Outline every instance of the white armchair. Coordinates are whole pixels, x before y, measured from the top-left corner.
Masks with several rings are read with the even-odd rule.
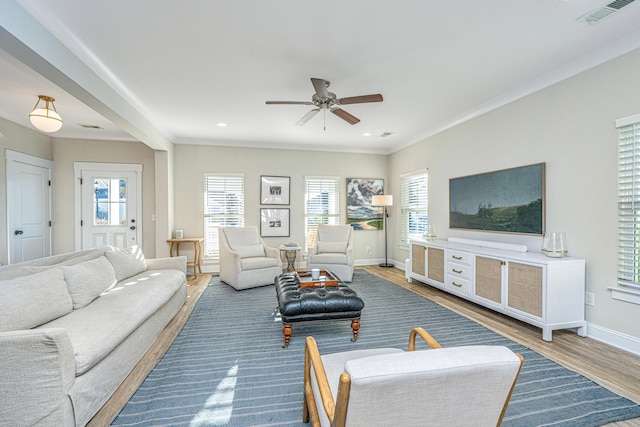
[[[222,281],[238,290],[265,285],[273,284],[275,276],[282,273],[282,269],[278,249],[267,246],[259,236],[257,227],[253,226],[246,227],[224,227],[219,229],[220,275]]]
[[[315,268],[329,270],[338,276],[343,281],[351,283],[354,269],[353,264],[353,233],[351,225],[318,225],[317,230],[316,239],[313,246],[309,249],[307,267],[309,269]]]
[[[303,423],[311,420],[314,427],[343,426],[499,426],[504,416],[524,359],[504,346],[469,346],[442,348],[423,328],[414,328],[410,335],[408,352],[393,348],[363,349],[320,356],[314,337],[307,337],[305,352],[304,379]],[[415,337],[421,335],[432,349],[415,351]]]

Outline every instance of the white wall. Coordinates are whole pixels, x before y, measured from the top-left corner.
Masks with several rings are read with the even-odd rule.
[[[425,167],[429,169],[429,211],[431,223],[435,224],[440,239],[454,236],[510,242],[525,242],[532,251],[540,252],[541,238],[491,233],[453,231],[448,229],[448,179],[455,177],[541,162],[546,162],[546,230],[567,232],[569,256],[587,259],[587,290],[595,293],[595,307],[586,306],[586,317],[592,327],[612,331],[640,344],[640,306],[612,299],[607,287],[615,285],[617,257],[617,134],[614,124],[615,119],[640,113],[640,50],[638,50],[470,121],[441,133],[391,155],[389,169],[393,193],[399,193],[399,175],[405,172]],[[407,250],[394,243],[393,249],[394,259],[404,259],[408,256]]]
[[[185,237],[203,236],[203,182],[205,173],[245,173],[245,225],[260,225],[260,207],[275,207],[260,205],[260,175],[291,176],[290,205],[278,207],[290,208],[290,237],[269,237],[264,239],[268,245],[275,247],[287,242],[294,242],[304,245],[304,176],[337,176],[341,178],[341,222],[346,223],[346,178],[379,178],[386,179],[387,156],[375,155],[285,150],[258,149],[191,145],[175,145],[175,229],[184,229]],[[380,231],[356,231],[354,235],[354,259],[366,262],[384,260],[384,233]],[[190,248],[183,245],[185,253],[191,256]],[[366,250],[367,245],[373,249],[371,258]]]
[[[53,160],[51,138],[47,135],[41,133],[0,118],[0,224],[3,224],[0,228],[0,263],[6,265],[8,260],[7,251],[7,206],[6,162],[5,153],[7,149],[48,160]]]
[[[54,193],[54,213],[55,223],[53,240],[54,244],[54,253],[63,253],[75,250],[75,235],[74,196],[75,192],[74,171],[74,162],[130,163],[143,165],[142,180],[142,200],[143,252],[147,258],[154,258],[156,253],[156,237],[155,224],[152,220],[152,216],[155,212],[155,157],[154,150],[139,142],[105,141],[55,138],[53,144],[54,174],[55,178]]]

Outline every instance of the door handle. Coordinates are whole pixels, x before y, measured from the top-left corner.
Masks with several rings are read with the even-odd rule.
[[[23,231],[21,230],[17,230],[13,233],[16,235],[22,235],[23,233]]]
[[[130,230],[134,230],[137,228],[135,226],[131,226],[130,229]]]

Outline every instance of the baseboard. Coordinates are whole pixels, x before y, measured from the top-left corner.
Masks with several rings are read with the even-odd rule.
[[[623,333],[590,323],[588,323],[587,330],[587,335],[588,337],[605,343],[640,356],[640,339]]]
[[[361,266],[378,265],[385,262],[385,259],[362,259],[360,260],[354,260],[354,266]],[[394,267],[404,270],[404,263],[402,264],[399,263],[394,260],[390,259],[389,258],[387,262],[394,265]]]

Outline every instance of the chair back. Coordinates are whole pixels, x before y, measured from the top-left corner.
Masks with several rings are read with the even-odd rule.
[[[352,377],[348,401],[346,426],[396,425],[407,426],[439,425],[444,426],[494,426],[500,424],[521,365],[521,359],[506,347],[492,346],[468,346],[379,355],[350,360],[345,365],[345,371]]]
[[[352,227],[349,225],[328,225],[320,224],[317,229],[317,237],[315,245],[315,252],[320,253],[346,253],[349,246],[350,246],[352,237]]]
[[[259,236],[257,226],[247,226],[245,227],[224,227],[220,229],[224,234],[230,248],[235,249],[242,247],[252,246],[262,244]]]

